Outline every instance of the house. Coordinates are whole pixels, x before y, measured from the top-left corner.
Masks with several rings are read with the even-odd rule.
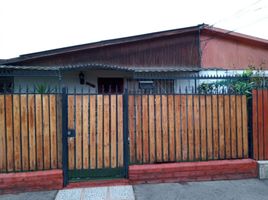
[[[100,93],[107,92],[123,92],[124,88],[137,91],[142,85],[146,88],[154,86],[154,89],[169,92],[177,91],[179,85],[188,86],[194,85],[193,80],[184,80],[176,78],[182,76],[226,74],[226,72],[233,73],[246,69],[250,66],[255,66],[268,71],[268,40],[258,38],[217,28],[203,24],[196,26],[147,34],[80,45],[22,55],[16,58],[0,61],[1,71],[0,87],[3,88],[4,82],[9,88],[16,89],[20,86],[25,89],[27,85],[34,86],[41,84],[56,86],[82,89]]]

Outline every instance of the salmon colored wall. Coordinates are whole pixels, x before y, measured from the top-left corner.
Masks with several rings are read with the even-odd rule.
[[[200,37],[201,45],[200,44],[202,54],[201,65],[204,68],[213,68],[236,69],[246,69],[249,65],[253,65],[257,67],[262,66],[263,69],[268,69],[268,44],[266,47],[258,44],[254,45],[254,44],[247,43],[244,41],[240,41],[220,36],[212,36],[208,34],[203,33]]]

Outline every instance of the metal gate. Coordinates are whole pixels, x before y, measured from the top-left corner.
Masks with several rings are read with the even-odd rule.
[[[63,131],[63,151],[66,151],[63,158],[65,163],[64,170],[64,181],[67,185],[68,180],[73,181],[88,179],[96,179],[119,178],[127,176],[128,163],[127,130],[127,123],[124,123],[127,116],[127,109],[123,112],[124,107],[128,105],[124,100],[124,98],[127,102],[127,95],[117,94],[79,94],[75,93],[71,94],[67,94],[65,89],[63,89]]]

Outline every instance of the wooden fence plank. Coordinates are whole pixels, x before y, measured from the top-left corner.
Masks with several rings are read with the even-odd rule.
[[[225,155],[225,139],[225,134],[224,127],[225,123],[224,108],[224,97],[223,95],[219,95],[218,98],[218,124],[219,142],[218,146],[219,145],[218,149],[220,154],[219,153],[219,158],[222,159],[224,159]]]
[[[50,115],[49,114],[49,110],[48,95],[43,95],[43,105],[42,103],[43,109],[42,108],[43,112],[43,145],[44,165],[44,169],[49,169],[50,167],[50,142],[49,123],[49,119]]]
[[[236,134],[237,134],[236,129],[236,123],[237,125],[236,120],[237,122],[236,115],[236,97],[235,95],[231,95],[230,98],[231,104],[231,108],[230,108],[231,110],[230,114],[232,115],[230,116],[231,122],[231,152],[232,158],[236,158],[237,156],[237,148],[236,139],[237,141]]]
[[[143,161],[144,163],[148,163],[149,161],[149,145],[148,130],[149,124],[148,101],[148,97],[147,95],[143,95],[142,98],[142,125],[143,143]]]
[[[35,115],[36,123],[36,142],[37,148],[36,146],[37,152],[37,168],[39,169],[43,169],[44,165],[43,164],[43,139],[42,135],[43,131],[43,111],[43,107],[42,103],[43,99],[42,95],[38,94],[35,97],[36,103],[35,101],[36,109],[36,117]]]
[[[163,157],[164,161],[168,161],[169,156],[168,145],[169,141],[168,134],[168,123],[167,102],[167,96],[165,95],[161,95],[162,97],[162,122],[161,120],[162,126],[162,133],[163,153]]]
[[[68,129],[72,129],[76,128],[74,126],[74,95],[68,95]],[[68,165],[71,170],[75,168],[74,153],[75,155],[74,148],[74,139],[73,137],[69,137],[68,140]]]
[[[88,119],[89,113],[88,114],[89,106],[88,104],[89,100],[89,95],[82,95],[82,103],[83,101],[82,110],[82,122],[83,126],[82,135],[83,138],[82,142],[83,160],[83,169],[89,169],[89,154],[88,156],[89,150],[89,133],[88,129],[89,121],[89,117]]]
[[[168,113],[169,113],[168,117],[168,121],[169,139],[169,161],[175,161],[175,135],[174,137],[175,132],[174,127],[175,122],[174,115],[175,117],[174,104],[174,95],[168,95]]]
[[[36,167],[36,139],[35,132],[36,134],[35,125],[35,95],[29,95],[28,98],[28,113],[29,125],[28,123],[29,129],[29,145],[30,159],[30,170],[34,170]]]
[[[13,96],[11,95],[6,95],[6,126],[7,144],[7,167],[8,171],[13,171],[14,169],[14,158],[13,156],[14,152],[13,139],[14,141],[13,132],[13,118],[12,120],[13,113],[12,112],[13,108]]]
[[[114,168],[116,167],[117,161],[116,163],[117,153],[117,140],[116,142],[117,136],[116,138],[117,132],[116,130],[117,126],[117,120],[116,111],[117,107],[116,100],[116,95],[111,95],[111,134],[110,132],[111,138],[111,167]],[[132,119],[129,119],[129,123],[131,123],[132,123],[132,126],[129,124],[129,127],[132,127],[133,129],[133,118],[130,117],[130,115],[128,116]],[[130,138],[134,137],[133,136],[133,132],[129,131],[129,134]],[[133,147],[132,142],[134,141],[131,139],[130,140],[130,145],[132,149]],[[129,107],[130,107],[130,105],[133,112],[133,103],[132,105],[130,101]],[[129,111],[129,114],[133,115],[134,114]],[[130,153],[132,153],[131,155],[133,156],[133,152]],[[132,162],[132,157],[131,160]],[[131,99],[130,97],[129,99]],[[133,98],[132,99],[133,101]],[[129,109],[130,111],[130,108]]]
[[[56,107],[56,95],[54,94],[53,94],[49,95],[49,97],[50,107],[49,105],[50,111],[49,110],[50,115],[50,141],[51,147],[50,151],[51,157],[51,167],[52,169],[56,169],[57,167],[57,123],[56,116],[57,118]]]
[[[206,125],[206,108],[205,99],[206,97],[202,95],[201,97],[200,95],[200,107],[201,119],[200,124],[201,122],[201,158],[202,160],[206,160],[207,154],[207,142]]]
[[[230,104],[230,97],[229,95],[225,95],[224,98],[224,105],[225,111],[224,109],[225,126],[225,149],[226,158],[229,159],[232,157],[231,144],[231,121]]]
[[[183,161],[186,161],[188,158],[188,147],[187,140],[188,142],[187,129],[188,129],[187,124],[187,114],[186,95],[182,95],[181,98],[181,115],[182,113],[181,120],[181,126],[182,142],[182,157]]]
[[[142,121],[141,112],[141,95],[137,95],[136,98],[136,116],[136,148],[137,156],[136,154],[137,162],[140,163],[142,162],[142,134],[141,119]]]
[[[123,146],[123,95],[118,95],[118,108],[117,106],[118,112],[118,161],[119,167],[123,167],[124,162],[123,155],[124,157]]]
[[[263,156],[265,160],[268,160],[268,91],[267,89],[263,89],[263,123],[264,127],[262,128],[264,128],[263,133],[264,133],[263,137],[264,145],[264,156]],[[245,143],[244,146],[246,145]]]
[[[27,96],[23,94],[24,95],[20,95],[21,97],[21,122],[20,120],[21,126],[21,134],[22,142],[21,140],[22,150],[22,168],[24,171],[28,171],[29,169],[29,140],[28,129],[27,106]],[[47,150],[48,154],[50,153],[50,149]],[[16,125],[16,122],[15,123]]]
[[[263,135],[263,90],[258,90],[258,91],[257,95],[258,94],[257,98],[258,104],[257,103],[258,107],[258,142],[259,148],[258,150],[259,158],[257,159],[262,160],[264,159],[263,153],[264,153],[263,149],[264,151],[263,138],[264,140]]]
[[[244,153],[243,151],[244,158],[248,158],[248,120],[247,103],[247,99],[246,95],[243,95],[242,98],[242,113],[243,135],[243,147]],[[268,110],[267,111],[268,113]]]
[[[194,121],[195,127],[194,132],[195,142],[194,146],[195,150],[195,160],[199,160],[201,159],[200,150],[200,141],[201,143],[200,138],[200,113],[199,96],[197,95],[195,95],[193,96],[194,100],[194,111],[193,109],[194,115]]]
[[[156,141],[155,134],[155,111],[154,106],[155,100],[153,95],[149,95],[149,128],[150,146],[150,163],[154,163],[156,160],[156,153],[155,155],[156,150],[156,146],[155,141]]]
[[[176,139],[176,161],[178,161],[182,160],[182,155],[181,134],[181,103],[180,99],[181,97],[180,95],[176,95],[175,98],[175,122],[176,131],[175,135]]]
[[[5,115],[5,99],[4,95],[0,95],[0,172],[6,172],[7,163],[6,162],[6,153],[7,155],[6,148],[6,141],[5,120],[6,122]]]
[[[96,167],[97,160],[96,155],[97,151],[96,150],[97,146],[96,135],[97,135],[96,130],[96,119],[97,121],[96,114],[96,96],[94,95],[90,95],[90,130],[90,151],[89,155],[90,163],[90,167],[91,169],[95,169],[97,166]]]
[[[97,95],[97,159],[97,168],[103,168],[103,95]]]
[[[219,143],[219,127],[218,122],[220,115],[219,117],[218,112],[220,108],[219,106],[218,108],[218,100],[219,96],[217,95],[212,95],[212,120],[213,128],[212,132],[213,140],[213,159],[218,159],[219,153],[220,144]]]
[[[103,121],[104,128],[103,126],[104,130],[103,129],[104,136],[103,134],[104,140],[103,138],[104,144],[103,143],[104,147],[104,167],[106,168],[110,167],[110,129],[109,125],[110,115],[109,108],[110,110],[109,99],[109,95],[103,95],[104,101],[103,99],[104,105],[103,111],[104,117],[104,123]]]
[[[207,95],[206,98],[206,111],[207,109],[206,113],[207,129],[207,148],[208,158],[210,161],[213,157],[213,146],[212,141],[213,143],[212,134],[212,99],[211,95]]]
[[[156,157],[157,162],[161,162],[162,160],[162,138],[161,121],[161,108],[160,99],[160,95],[156,95],[155,98],[155,106],[156,110],[155,108],[156,122],[156,150],[157,154]]]
[[[58,168],[62,168],[62,98],[61,94],[57,94],[56,97],[56,124],[57,130],[56,128],[57,142],[57,164]]]
[[[135,127],[134,120],[135,122],[134,115],[134,95],[129,95],[128,98],[128,110],[129,118],[128,116],[129,121],[128,122],[129,132],[130,144],[129,142],[130,156],[130,163],[135,163],[135,156],[136,152],[135,143],[135,134],[134,129],[135,131]],[[113,108],[116,109],[116,107]],[[117,106],[116,104],[115,106]]]
[[[15,171],[19,171],[22,170],[22,162],[21,164],[22,159],[22,155],[21,148],[22,150],[21,131],[21,120],[20,111],[21,113],[20,106],[20,95],[13,95],[13,109],[14,127],[14,158],[15,164],[14,162]]]
[[[253,135],[253,158],[257,160],[259,159],[258,154],[258,109],[257,92],[258,92],[255,88],[252,92],[252,119]]]
[[[82,125],[83,121],[82,120],[82,112],[81,108],[82,104],[82,96],[80,95],[75,95],[75,130],[76,134],[75,139],[75,165],[76,169],[82,169]]]
[[[189,154],[189,160],[192,161],[194,160],[194,150],[195,146],[194,145],[194,138],[193,131],[194,133],[193,126],[194,126],[193,121],[193,96],[191,95],[187,95],[187,105],[188,109],[187,114],[187,126],[188,132],[187,130],[188,138],[188,142],[189,150],[188,148]]]
[[[242,133],[242,105],[241,107],[242,100],[241,95],[237,95],[236,98],[236,116],[237,122],[236,120],[237,124],[236,123],[237,136],[236,140],[237,146],[237,154],[238,158],[242,158],[243,157],[242,152],[243,154],[243,148],[242,150],[243,146]]]

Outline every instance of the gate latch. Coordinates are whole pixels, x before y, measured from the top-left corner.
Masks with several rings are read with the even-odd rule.
[[[67,136],[68,137],[75,137],[75,130],[73,129],[68,129]]]

